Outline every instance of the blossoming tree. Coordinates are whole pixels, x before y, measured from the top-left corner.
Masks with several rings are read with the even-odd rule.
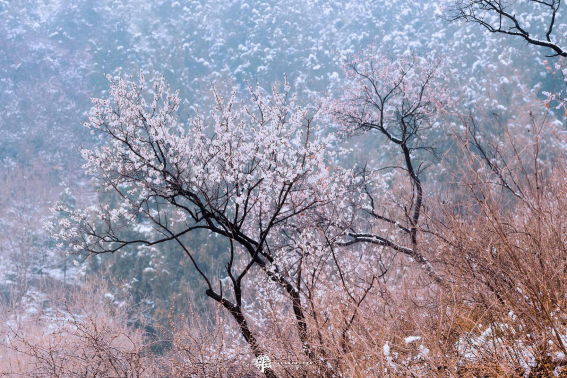
[[[433,148],[426,136],[435,130],[436,122],[448,100],[443,87],[436,81],[440,62],[405,55],[392,62],[374,50],[368,50],[345,67],[352,82],[341,99],[317,110],[298,106],[286,80],[283,94],[274,87],[270,96],[251,86],[249,105],[237,102],[234,93],[227,101],[213,89],[215,106],[209,117],[199,113],[185,125],[178,118],[180,99],[160,78],[148,89],[142,74],[138,83],[120,78],[110,78],[110,99],[94,99],[94,107],[85,126],[106,138],[107,144],[99,148],[82,150],[87,171],[105,191],[113,193],[119,201],[84,210],[72,210],[60,204],[54,210],[63,214],[56,223],[49,225],[54,237],[76,251],[91,255],[117,252],[131,246],[157,246],[164,243],[176,244],[189,258],[206,287],[206,295],[228,310],[256,358],[267,353],[254,329],[261,324],[250,325],[250,315],[244,310],[243,297],[276,295],[258,276],[262,276],[282,294],[292,314],[302,353],[327,374],[334,368],[325,362],[325,339],[340,345],[341,353],[348,353],[350,332],[365,301],[385,272],[376,245],[411,256],[439,283],[442,279],[418,247],[419,223],[423,207],[423,191],[420,175],[421,169],[413,154]],[[339,158],[343,151],[337,147],[335,134],[321,129],[316,117],[327,110],[348,134],[379,131],[398,152],[402,181],[408,180],[411,196],[400,195],[377,173],[364,171],[362,176],[342,167]],[[188,235],[198,229],[222,237],[229,246],[228,259],[222,262],[229,284],[206,271],[188,245]],[[127,232],[141,222],[151,225],[153,233],[141,238],[132,236]],[[394,231],[390,235],[371,233],[375,221],[392,226]],[[332,312],[345,314],[339,321],[332,320]],[[273,368],[265,368],[264,375],[275,377]],[[389,202],[399,206],[398,210],[386,207]]]
[[[441,71],[441,60],[419,57],[409,54],[400,55],[396,60],[389,59],[372,47],[345,63],[344,69],[351,82],[346,88],[342,98],[331,105],[330,111],[345,133],[351,135],[375,132],[384,137],[384,148],[393,148],[394,162],[390,171],[401,172],[406,176],[411,188],[409,195],[394,195],[394,188],[385,184],[385,178],[375,173],[365,174],[367,201],[362,205],[365,212],[373,221],[358,227],[371,228],[374,221],[394,227],[385,235],[351,229],[346,232],[347,239],[339,243],[342,247],[361,243],[370,243],[395,250],[411,257],[424,267],[436,281],[441,282],[441,278],[418,247],[418,235],[423,208],[424,190],[420,176],[424,161],[419,161],[417,154],[433,150],[434,133],[438,127],[438,121],[450,100],[448,93],[440,81]],[[370,190],[373,185],[378,186],[379,190]],[[410,242],[406,247],[403,242]]]
[[[237,103],[234,96],[226,100],[214,92],[216,106],[209,118],[199,114],[186,125],[180,123],[177,116],[180,100],[166,85],[163,79],[157,80],[150,92],[141,74],[139,84],[119,78],[110,78],[110,99],[94,99],[94,107],[85,126],[107,138],[108,144],[100,148],[82,150],[87,170],[106,191],[114,192],[121,200],[115,205],[75,211],[59,205],[54,210],[68,214],[57,223],[50,226],[56,239],[66,242],[72,249],[90,254],[116,252],[132,245],[155,246],[162,243],[176,243],[184,251],[207,286],[206,295],[222,305],[232,315],[245,339],[256,356],[264,354],[248,324],[242,308],[243,282],[253,267],[258,267],[288,295],[296,319],[300,338],[305,339],[305,317],[298,290],[284,273],[283,260],[276,258],[278,241],[288,228],[301,229],[301,222],[296,220],[332,200],[342,192],[338,182],[344,178],[336,173],[330,174],[329,162],[333,154],[327,147],[331,137],[322,137],[313,120],[313,111],[296,105],[286,80],[284,93],[279,93],[275,87],[270,97],[259,89],[250,88],[251,106]],[[186,244],[185,235],[196,230],[204,230],[227,239],[230,245],[229,260],[225,262],[226,275],[230,278],[232,293],[226,294],[221,281],[218,286],[199,264]],[[124,231],[138,222],[140,216],[153,227],[158,238],[134,239],[126,238]],[[272,369],[265,369],[266,376],[274,376]]]

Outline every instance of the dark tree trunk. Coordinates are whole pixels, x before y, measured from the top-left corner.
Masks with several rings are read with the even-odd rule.
[[[236,321],[240,329],[242,334],[246,341],[250,346],[255,356],[258,357],[264,354],[264,353],[259,346],[257,341],[250,329],[240,307],[223,298],[210,289],[206,291],[207,295],[224,306]],[[264,375],[268,378],[277,378],[277,376],[271,368],[266,368],[264,371]]]

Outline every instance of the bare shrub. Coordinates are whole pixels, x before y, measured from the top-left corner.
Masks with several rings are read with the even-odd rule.
[[[147,346],[144,342],[142,332],[134,330],[130,325],[132,321],[131,308],[128,303],[114,301],[112,295],[107,292],[107,287],[101,279],[86,283],[83,287],[64,290],[63,286],[54,284],[50,293],[21,311],[13,311],[14,307],[6,305],[2,308],[2,317],[0,353],[0,374],[9,377],[23,376],[30,377],[144,377],[154,376],[153,368],[145,352]]]

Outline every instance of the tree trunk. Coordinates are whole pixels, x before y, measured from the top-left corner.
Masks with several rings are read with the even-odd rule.
[[[240,329],[242,334],[246,341],[250,346],[255,356],[258,357],[265,354],[264,353],[259,346],[257,341],[255,337],[250,330],[246,320],[242,312],[240,307],[225,299],[220,296],[210,289],[206,291],[207,295],[223,305],[229,312],[236,321]],[[264,375],[268,378],[278,378],[274,371],[270,368],[266,368],[264,371]]]

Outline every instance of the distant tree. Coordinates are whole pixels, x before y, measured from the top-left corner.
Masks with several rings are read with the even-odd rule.
[[[450,21],[456,21],[461,20],[478,24],[492,33],[502,34],[520,38],[532,45],[550,49],[554,52],[546,57],[558,57],[554,64],[549,64],[547,59],[543,61],[546,69],[558,76],[563,83],[567,84],[567,46],[565,14],[561,9],[561,0],[532,0],[522,1],[500,0],[447,0],[446,19]],[[496,150],[490,143],[479,143],[475,136],[473,143],[485,162],[497,175],[505,188],[510,189],[515,195],[519,195],[504,178],[502,169],[491,161],[489,149]],[[562,89],[554,88],[554,93],[546,91],[542,94],[547,98],[545,106],[548,110],[552,106],[556,109],[562,109],[567,117],[567,98]],[[477,133],[477,126],[471,116],[472,129]],[[497,150],[492,153],[498,155]]]
[[[389,164],[389,170],[395,173],[402,172],[411,188],[407,195],[397,195],[394,185],[377,193],[370,190],[373,173],[363,172],[368,203],[364,206],[363,211],[376,221],[385,225],[394,226],[395,232],[389,236],[354,230],[356,226],[368,228],[368,224],[364,225],[359,224],[346,232],[347,239],[337,244],[345,246],[361,243],[370,243],[389,248],[411,257],[424,267],[437,282],[443,281],[426,257],[419,249],[418,237],[424,205],[424,191],[421,176],[426,161],[418,159],[421,152],[434,152],[434,131],[439,128],[438,119],[449,102],[449,96],[439,79],[442,73],[440,60],[421,58],[408,54],[400,56],[394,61],[381,54],[375,49],[370,48],[347,62],[344,68],[350,82],[346,87],[342,98],[332,106],[331,113],[346,133],[351,135],[373,132],[384,137],[384,149],[390,149],[395,160]],[[410,246],[403,246],[402,242],[407,242]],[[388,167],[379,167],[382,171]],[[404,179],[399,181],[401,187]]]
[[[557,27],[566,27],[565,23],[557,25],[562,14],[560,12],[561,0],[529,0],[525,1],[499,0],[458,0],[449,2],[446,18],[451,21],[463,20],[481,25],[491,33],[497,33],[521,38],[529,44],[549,48],[554,52],[551,56],[567,57],[567,48],[561,44],[561,35],[557,35]]]

